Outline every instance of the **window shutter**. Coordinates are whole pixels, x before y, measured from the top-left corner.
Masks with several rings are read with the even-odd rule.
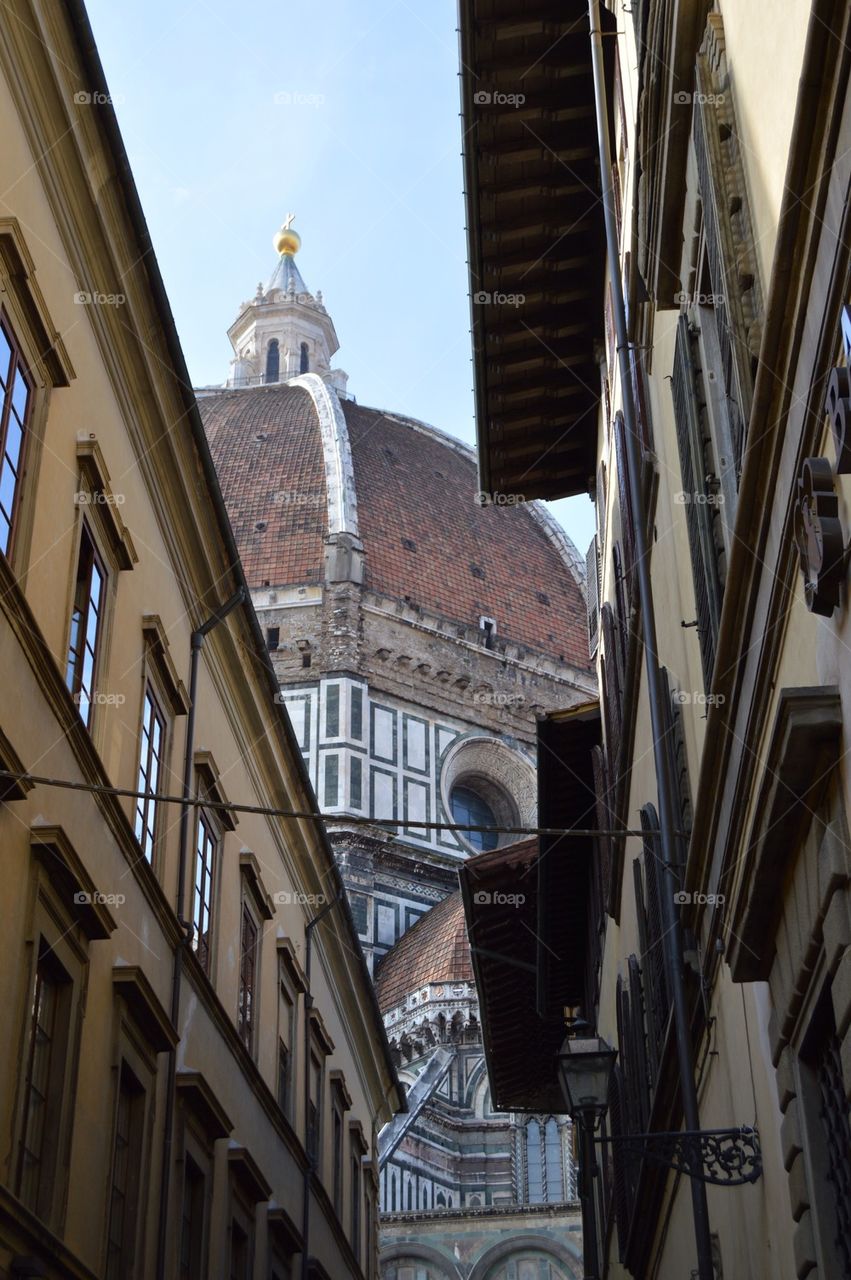
[[[610,785],[614,784],[617,774],[620,751],[622,719],[622,693],[618,655],[618,644],[613,609],[607,601],[600,610],[603,653],[600,664],[603,690],[603,714],[606,738],[606,746],[610,772]]]
[[[599,545],[596,534],[588,549],[586,557],[586,597],[589,643],[589,655],[593,657],[597,651],[599,639],[599,604],[600,586]]]
[[[613,558],[615,593],[617,605],[617,613],[620,663],[621,671],[621,683],[623,688],[625,683],[629,646],[629,637],[631,622],[629,600],[629,594],[625,574],[622,551],[620,543],[615,543],[613,550]]]
[[[683,496],[692,564],[699,641],[705,688],[710,689],[721,610],[721,587],[718,569],[718,556],[712,525],[711,492],[706,473],[703,431],[697,389],[697,371],[694,358],[693,341],[687,316],[679,317],[675,351],[672,388],[683,488]]]
[[[652,430],[646,392],[645,376],[642,353],[631,346],[630,351],[630,358],[631,378],[640,439],[643,452],[651,452],[653,448]]]
[[[673,881],[661,864],[661,848],[658,818],[653,805],[645,805],[639,813],[643,832],[643,853],[645,896],[646,942],[643,958],[648,990],[647,999],[648,1022],[656,1060],[660,1058],[671,1005],[669,993],[665,945],[665,930],[662,893],[674,891]]]
[[[618,489],[624,559],[624,570],[631,587],[635,559],[634,542],[634,520],[629,486],[626,441],[626,428],[623,414],[618,412],[615,417],[614,430]]]
[[[752,402],[755,364],[761,337],[762,301],[757,271],[752,222],[744,177],[743,156],[737,129],[724,48],[723,20],[717,13],[708,17],[706,35],[696,62],[693,125],[693,140],[704,221],[704,235],[722,358],[722,374],[732,431],[737,477],[741,471],[746,433]]]
[[[613,1183],[615,1215],[618,1239],[619,1260],[623,1261],[626,1253],[634,1195],[633,1177],[635,1161],[625,1157],[616,1140],[613,1144]],[[610,1092],[610,1116],[612,1137],[616,1139],[627,1133],[624,1111],[624,1074],[620,1063],[616,1063],[612,1076]]]
[[[637,1121],[641,1131],[647,1131],[649,1120],[650,1080],[648,1070],[647,1045],[647,1035],[645,1023],[645,1002],[641,970],[637,957],[631,954],[628,961],[628,976],[630,999],[630,1022],[631,1054],[636,1082]]]

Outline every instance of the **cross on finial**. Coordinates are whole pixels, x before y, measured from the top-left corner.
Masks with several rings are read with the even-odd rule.
[[[288,231],[290,228],[295,216],[293,213],[289,213],[286,219],[283,224],[283,229]]]

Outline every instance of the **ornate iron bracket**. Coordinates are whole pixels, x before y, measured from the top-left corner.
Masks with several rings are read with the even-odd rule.
[[[729,1129],[651,1133],[594,1137],[597,1143],[612,1143],[617,1153],[633,1159],[642,1158],[713,1185],[736,1186],[756,1182],[762,1174],[762,1161],[758,1130],[747,1126]]]

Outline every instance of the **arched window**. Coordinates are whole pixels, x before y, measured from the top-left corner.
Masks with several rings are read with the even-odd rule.
[[[414,1209],[414,1189],[413,1180],[408,1181],[407,1194],[407,1209],[410,1211]]]
[[[302,342],[300,348],[300,374],[306,374],[309,370],[309,354],[308,345],[306,342]]]
[[[272,339],[269,343],[267,350],[265,378],[265,383],[275,383],[279,382],[280,362],[279,344],[277,339]]]
[[[452,789],[450,800],[454,822],[460,826],[497,826],[496,817],[490,805],[478,794],[468,787],[459,784]],[[496,832],[470,831],[464,833],[470,844],[479,851],[485,851],[497,848],[498,836]]]
[[[530,1204],[545,1202],[544,1183],[543,1155],[541,1137],[541,1128],[537,1120],[530,1120],[526,1126],[527,1199]]]
[[[545,1127],[545,1159],[546,1181],[546,1198],[549,1203],[558,1203],[564,1199],[564,1182],[561,1135],[557,1121],[551,1116],[547,1121]]]

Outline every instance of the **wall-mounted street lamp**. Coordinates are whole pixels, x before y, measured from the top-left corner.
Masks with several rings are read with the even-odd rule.
[[[591,1034],[587,1024],[576,1018],[569,1020],[567,1035],[558,1054],[558,1072],[567,1110],[580,1132],[580,1196],[582,1207],[585,1280],[599,1280],[600,1272],[594,1184],[596,1173],[595,1143],[611,1143],[623,1157],[645,1159],[703,1182],[726,1187],[738,1186],[757,1181],[763,1171],[758,1131],[750,1127],[727,1129],[662,1132],[596,1137],[595,1133],[607,1111],[612,1074],[617,1053],[602,1037]]]

